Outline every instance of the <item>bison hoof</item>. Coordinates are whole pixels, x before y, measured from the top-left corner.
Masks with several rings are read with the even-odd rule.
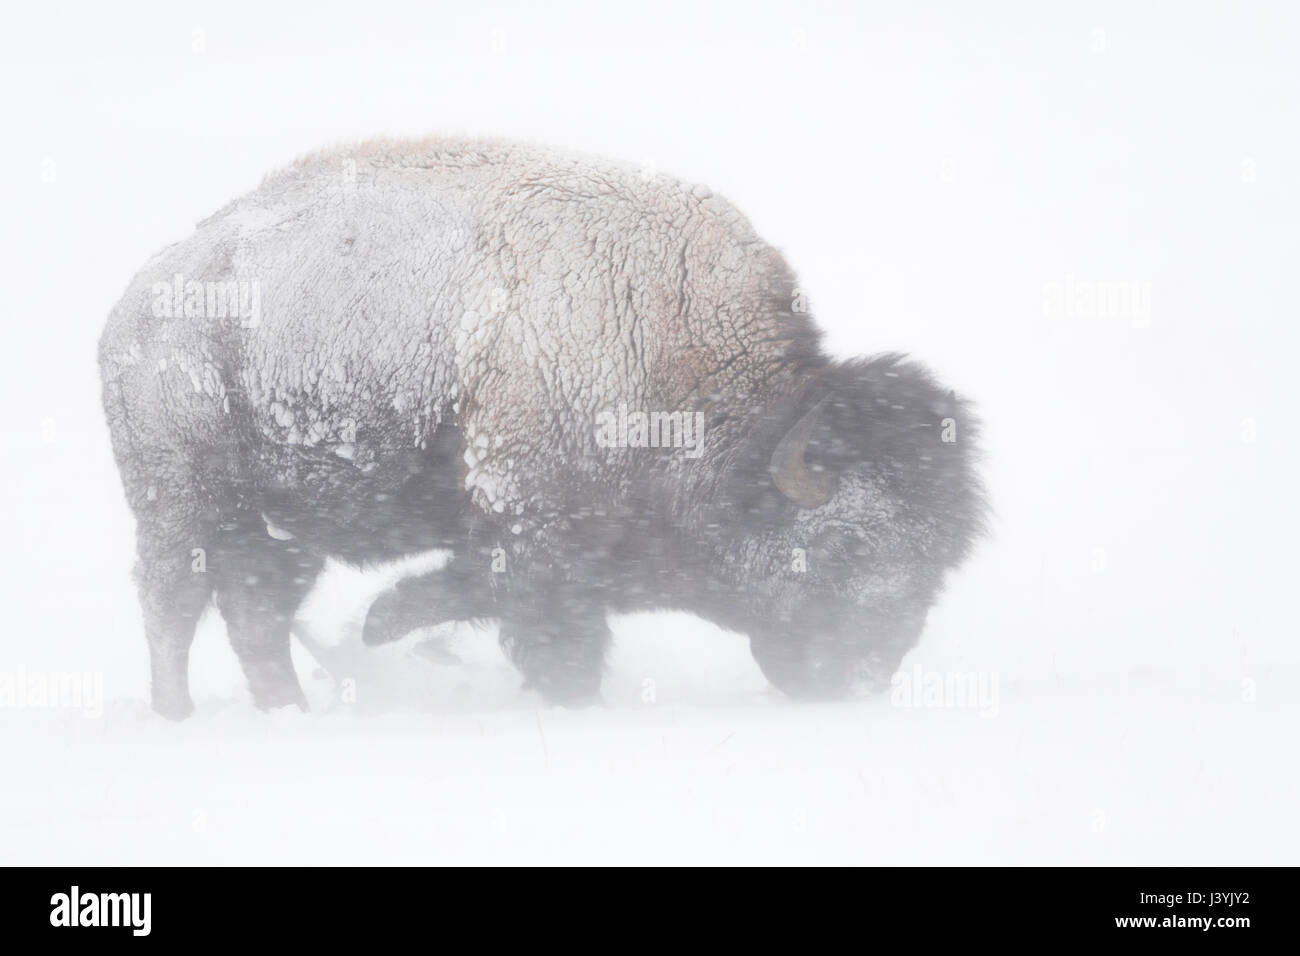
[[[172,721],[183,721],[193,714],[194,706],[187,693],[183,696],[154,694],[152,701],[152,708],[159,716]]]
[[[254,700],[255,706],[261,711],[270,711],[290,707],[295,707],[301,711],[308,712],[309,707],[301,691],[295,694],[287,693],[272,695],[255,695]]]
[[[604,701],[601,695],[599,685],[578,684],[532,679],[526,679],[520,688],[525,691],[537,691],[547,705],[569,709],[581,709],[594,706],[604,706]]]
[[[304,711],[308,709],[305,697],[298,682],[296,674],[289,662],[276,662],[262,661],[253,663],[245,662],[245,670],[255,705],[259,710],[267,711],[285,707],[294,706]]]

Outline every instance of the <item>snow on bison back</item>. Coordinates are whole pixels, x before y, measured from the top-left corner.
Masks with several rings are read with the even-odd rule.
[[[371,607],[364,636],[372,644],[442,620],[497,619],[507,654],[547,700],[578,704],[597,697],[613,611],[681,608],[749,636],[755,658],[773,684],[796,696],[831,696],[880,687],[918,637],[928,608],[979,532],[983,501],[973,466],[975,425],[964,402],[898,355],[838,362],[824,355],[786,263],[732,206],[703,187],[643,176],[629,166],[509,142],[381,141],[314,154],[273,175],[146,264],[111,314],[100,344],[104,404],[126,496],[137,521],[138,582],[150,655],[154,709],[173,718],[189,714],[188,654],[198,616],[214,596],[259,707],[303,702],[289,654],[290,622],[328,555],[358,564],[443,547],[454,555],[441,570],[402,582]]]

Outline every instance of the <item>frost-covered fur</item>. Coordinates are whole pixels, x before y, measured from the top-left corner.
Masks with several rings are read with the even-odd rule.
[[[982,507],[971,464],[974,427],[963,404],[917,367],[894,357],[836,365],[819,352],[816,329],[798,307],[792,272],[731,205],[705,188],[641,175],[632,167],[527,146],[473,141],[377,141],[315,154],[270,177],[146,265],[112,313],[100,345],[105,405],[128,501],[137,518],[140,589],[152,662],[154,707],[176,717],[190,712],[186,664],[196,618],[214,594],[260,706],[302,702],[289,657],[289,624],[327,555],[360,564],[436,547],[455,553],[444,570],[406,582],[374,606],[366,640],[386,640],[419,623],[448,619],[499,618],[503,643],[530,682],[554,701],[584,701],[597,694],[611,609],[684,608],[750,635],[757,660],[776,685],[801,694],[841,693],[861,679],[878,684],[917,637],[928,605],[977,532]],[[704,452],[696,459],[669,448],[603,448],[595,439],[598,416],[620,409],[704,414]],[[774,487],[768,464],[779,439],[815,407],[817,420],[805,457],[813,470],[836,479],[829,502],[802,508]],[[194,283],[256,289],[257,315],[214,315],[211,299],[159,309],[164,288]]]

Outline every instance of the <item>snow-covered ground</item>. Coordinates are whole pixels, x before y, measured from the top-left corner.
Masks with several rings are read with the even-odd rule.
[[[394,862],[663,863],[1221,863],[1294,861],[1295,831],[1268,823],[1290,820],[1295,798],[1295,765],[1279,758],[1278,740],[1295,732],[1297,709],[1291,700],[1243,704],[1235,686],[1174,687],[1155,681],[1013,680],[1002,674],[993,706],[904,708],[888,700],[813,706],[794,705],[766,691],[739,638],[700,631],[684,618],[648,616],[623,622],[605,707],[579,711],[549,710],[516,690],[518,682],[486,633],[459,632],[449,644],[464,658],[459,665],[432,662],[418,652],[420,637],[380,653],[372,676],[357,678],[356,704],[330,703],[330,681],[311,681],[316,712],[260,715],[245,700],[233,671],[221,685],[208,680],[195,718],[179,727],[156,720],[139,700],[109,700],[100,719],[32,711],[5,719],[0,735],[8,769],[0,831],[9,863],[375,863]]]
[[[316,5],[310,17],[233,0],[217,4],[142,3],[131,18],[98,9],[6,12],[0,54],[11,136],[0,156],[7,314],[0,408],[5,409],[0,686],[76,673],[83,700],[52,708],[0,695],[0,863],[797,862],[1293,863],[1300,859],[1296,742],[1300,705],[1295,593],[1300,455],[1293,425],[1300,206],[1300,90],[1294,57],[1298,14],[1287,5],[1094,4],[1078,16],[1023,3],[875,14],[851,4],[660,4],[621,28],[590,3],[464,7]],[[989,538],[953,582],[903,671],[908,693],[837,705],[799,706],[768,692],[741,639],[677,614],[619,619],[603,708],[548,710],[520,688],[489,631],[432,632],[371,652],[355,641],[355,622],[382,579],[335,567],[303,613],[298,664],[314,710],[265,715],[253,710],[216,615],[203,621],[191,664],[197,715],[174,726],[147,711],[146,653],[129,573],[133,542],[100,411],[93,345],[109,307],[143,260],[293,154],[353,135],[434,130],[493,131],[622,157],[716,187],[788,254],[837,355],[909,350],[977,402],[986,422],[986,471],[996,515]],[[1094,304],[1110,293],[1129,296],[1115,314]]]
[[[349,619],[384,579],[334,567],[313,600],[301,625],[330,670],[297,645],[297,661],[314,710],[261,714],[252,707],[215,614],[201,627],[192,668],[199,711],[181,726],[154,718],[145,704],[145,656],[128,609],[88,658],[105,678],[102,702],[91,692],[75,707],[10,710],[0,724],[6,768],[0,836],[6,862],[56,863],[559,863],[1253,863],[1294,861],[1300,842],[1291,817],[1296,795],[1296,681],[1280,664],[1211,672],[1186,665],[1089,667],[1081,657],[1036,676],[1025,666],[995,666],[996,618],[964,622],[958,601],[939,609],[927,640],[909,657],[896,690],[878,700],[802,706],[769,691],[741,639],[679,614],[620,618],[603,708],[552,710],[524,691],[488,629],[446,628],[415,633],[399,644],[370,651],[356,642]]]

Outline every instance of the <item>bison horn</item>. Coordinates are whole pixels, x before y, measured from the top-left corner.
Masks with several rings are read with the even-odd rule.
[[[805,460],[805,450],[816,424],[823,403],[818,403],[790,428],[774,449],[769,467],[775,485],[785,496],[804,508],[816,508],[828,501],[833,489],[833,480],[826,472],[812,472]]]

